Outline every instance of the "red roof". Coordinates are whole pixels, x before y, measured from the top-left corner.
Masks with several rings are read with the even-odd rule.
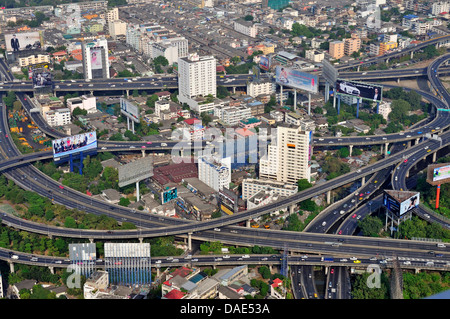
[[[173,290],[167,293],[164,297],[168,299],[182,299],[185,295],[185,293],[175,289],[173,289]]]
[[[174,277],[178,275],[184,278],[185,277],[191,273],[191,269],[190,269],[186,267],[182,266],[183,267],[178,268],[173,272],[170,274],[173,278]]]
[[[55,56],[63,56],[67,54],[67,52],[63,50],[63,51],[54,52],[52,55]]]
[[[190,119],[185,119],[184,122],[189,125],[193,125],[196,121],[202,122],[198,119],[196,118],[188,118]]]
[[[278,278],[274,279],[272,284],[271,286],[275,288],[276,287],[280,286],[282,284],[282,280]]]

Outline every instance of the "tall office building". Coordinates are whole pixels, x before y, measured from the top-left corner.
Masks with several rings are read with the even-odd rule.
[[[306,179],[310,182],[310,162],[312,151],[312,132],[305,130],[301,126],[297,126],[282,124],[277,127],[276,138],[268,147],[268,152],[260,159],[260,178],[265,178],[275,180],[282,182],[297,183],[299,179]]]
[[[216,59],[212,56],[204,56],[200,57],[197,53],[193,54],[190,54],[186,57],[178,59],[178,64],[179,82],[178,89],[179,93],[178,100],[182,103],[192,104],[192,100],[197,97],[211,95],[216,98]]]
[[[199,158],[198,165],[198,175],[199,179],[210,187],[217,191],[221,190],[224,188],[228,188],[231,181],[231,157],[220,159],[215,158],[212,156],[208,157],[204,156]]]
[[[96,39],[89,42],[82,42],[82,59],[83,63],[84,75],[85,79],[110,78],[109,69],[109,65],[108,44],[106,38],[101,39]]]

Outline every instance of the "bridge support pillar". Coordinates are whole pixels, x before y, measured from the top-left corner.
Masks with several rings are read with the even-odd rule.
[[[293,204],[288,207],[289,211],[289,215],[293,215],[291,214],[295,213],[295,206],[297,205]]]
[[[331,190],[327,191],[327,204],[330,204],[331,200]]]
[[[192,240],[191,235],[192,237],[192,232],[189,232],[188,235],[188,250],[191,251],[192,249]]]
[[[413,59],[414,55],[414,51],[411,51],[410,58],[411,59]]]
[[[139,185],[139,181],[137,181],[136,184],[136,198],[137,196],[136,201],[139,202],[140,200],[140,192]]]
[[[410,139],[407,143],[407,148],[410,148],[411,146],[411,141]]]
[[[366,176],[362,177],[361,182],[361,186],[365,185],[366,180],[365,182],[365,177]]]
[[[54,267],[50,266],[48,267],[52,275],[53,273],[54,275]]]
[[[129,89],[124,90],[126,91],[126,96],[129,97]]]
[[[250,228],[250,219],[246,221],[246,227],[249,228]]]
[[[333,108],[336,108],[336,96],[335,91],[334,89],[333,98]]]
[[[90,243],[94,243],[94,239],[93,238],[89,238],[89,241]]]
[[[145,157],[145,150],[143,149],[141,150],[142,156],[143,157]]]
[[[10,262],[9,261],[10,271],[12,273],[16,272],[14,270],[14,263]]]
[[[357,71],[358,72],[360,72],[360,66],[358,64]]]
[[[139,243],[142,244],[144,239],[143,237],[139,237],[141,238],[137,238],[139,239]]]
[[[415,145],[419,144],[420,138],[416,138],[415,143]]]
[[[397,78],[397,83],[400,83],[400,78]]]
[[[405,175],[406,178],[409,178],[409,170],[408,170]]]
[[[387,158],[388,155],[388,151],[389,153],[388,149],[389,151],[389,143],[385,143],[385,154],[384,154]]]
[[[329,85],[328,80],[325,85],[325,90],[324,99],[325,103],[328,102],[329,98],[330,84]]]
[[[349,152],[350,156],[352,156],[353,146],[354,145],[349,145]]]
[[[237,93],[236,92],[236,88],[234,85],[232,88],[233,94]]]
[[[160,276],[160,268],[158,267],[156,267],[156,278],[159,278]]]
[[[434,152],[432,156],[432,161],[435,162],[436,162],[437,156],[437,152]]]

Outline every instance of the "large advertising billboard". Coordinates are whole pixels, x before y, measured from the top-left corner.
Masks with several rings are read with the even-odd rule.
[[[139,123],[139,107],[126,99],[122,98],[120,98],[120,107],[121,113],[132,120],[137,123]]]
[[[276,73],[275,77],[277,84],[303,90],[313,93],[318,93],[318,79],[317,75],[310,74],[293,69],[282,66],[276,66]]]
[[[43,46],[41,32],[37,31],[32,32],[24,32],[8,34],[5,34],[5,40],[6,50],[15,52],[19,51],[36,49],[40,49]]]
[[[336,82],[336,93],[355,97],[359,97],[366,100],[370,100],[376,102],[382,101],[382,86],[366,83],[362,83],[338,79]]]
[[[91,69],[94,70],[98,70],[103,68],[102,63],[102,50],[99,48],[91,48],[90,51],[91,65]]]
[[[31,71],[32,80],[33,84],[33,88],[37,88],[52,87],[52,75],[48,69],[37,69]],[[30,74],[30,68],[29,70],[29,76]]]
[[[450,179],[450,165],[446,165],[448,166],[444,166],[436,168],[433,169],[433,177],[432,181],[434,182],[441,181],[445,180]]]
[[[268,71],[270,68],[270,61],[268,57],[266,56],[261,56],[260,59],[259,63],[259,67],[263,70]]]
[[[420,202],[420,192],[410,192],[394,191],[390,191],[386,190],[384,194],[383,204],[389,211],[397,216],[401,216],[406,213],[418,206]]]
[[[77,135],[54,140],[52,142],[54,158],[56,160],[61,157],[76,153],[93,149],[97,149],[97,141],[96,132],[94,131],[92,132],[84,133]]]

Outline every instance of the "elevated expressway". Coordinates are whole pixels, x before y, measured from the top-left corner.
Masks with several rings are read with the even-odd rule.
[[[364,254],[360,247],[355,250],[351,249],[347,251],[343,250],[338,251],[323,241],[330,240],[334,235],[328,235],[320,234],[315,236],[311,234],[258,230],[232,226],[222,228],[222,231],[210,231],[209,229],[221,227],[250,219],[268,212],[285,207],[291,207],[296,203],[346,184],[353,180],[369,175],[379,170],[393,165],[401,161],[404,156],[410,156],[414,154],[426,143],[435,148],[448,144],[450,136],[448,132],[441,134],[442,144],[432,140],[428,140],[398,153],[367,167],[363,168],[359,174],[351,173],[332,180],[326,187],[314,187],[283,200],[264,207],[243,212],[235,216],[228,216],[207,222],[193,223],[184,221],[175,226],[159,227],[152,229],[143,229],[150,225],[149,221],[140,219],[142,217],[150,219],[150,216],[143,216],[139,213],[132,215],[129,210],[120,209],[112,215],[132,216],[131,221],[141,225],[142,229],[130,231],[92,231],[64,229],[55,230],[55,227],[43,226],[39,231],[38,226],[28,221],[21,220],[20,227],[28,227],[32,231],[52,236],[58,236],[111,239],[116,238],[136,238],[182,234],[190,234],[189,237],[207,238],[227,242],[252,245],[266,245],[282,249],[287,247],[291,250],[308,251],[313,252],[347,254],[357,250],[362,255],[366,254],[371,255],[377,253],[398,255],[402,253],[395,248],[398,243],[401,247],[406,241],[387,240],[389,248],[383,247],[380,251],[381,242],[377,240],[371,244],[368,250]],[[23,187],[35,190],[35,186],[42,188],[43,184],[32,185],[36,180],[28,177],[29,185],[25,182],[20,182],[20,174],[13,178]],[[3,216],[3,221],[15,227],[19,224],[12,216]],[[416,253],[423,254],[431,247],[424,243],[420,243],[421,249]],[[345,238],[346,242],[359,242],[366,239],[356,238],[349,238]],[[70,190],[66,188],[67,196],[56,194],[60,191],[52,192],[61,200],[68,196]],[[402,254],[412,254],[412,247],[408,247]],[[89,208],[88,201],[81,199],[75,207],[81,202],[86,203],[85,208]],[[75,197],[82,196],[78,192],[74,192]],[[8,172],[16,171],[10,167]],[[417,244],[408,240],[408,244]],[[164,224],[169,219],[164,217]],[[12,148],[7,150],[12,153]]]

